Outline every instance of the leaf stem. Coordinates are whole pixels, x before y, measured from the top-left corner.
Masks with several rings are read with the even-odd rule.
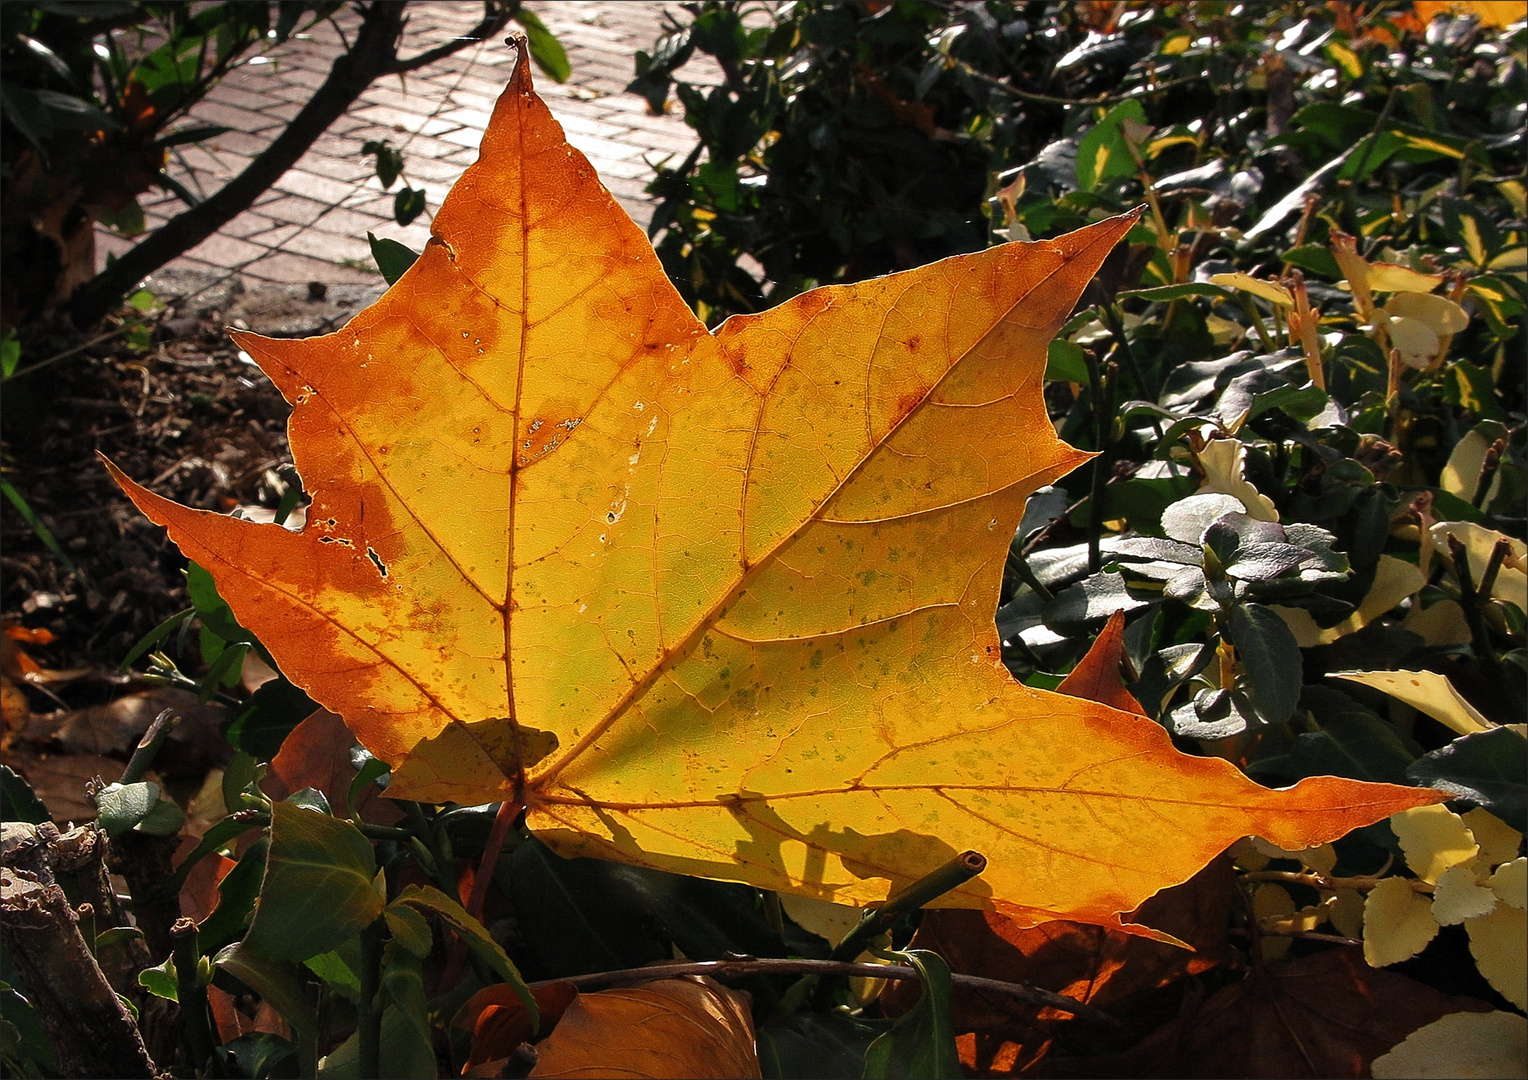
[[[1089,573],[1097,573],[1101,568],[1101,536],[1103,525],[1103,510],[1104,492],[1112,466],[1111,442],[1113,411],[1113,381],[1111,377],[1117,370],[1116,364],[1095,362],[1089,352],[1088,369],[1096,432],[1096,448],[1098,455],[1092,462],[1093,468],[1089,506],[1088,549]]]
[[[877,937],[886,932],[901,916],[919,909],[945,893],[957,888],[983,872],[987,864],[985,857],[974,851],[966,851],[890,897],[881,905],[867,912],[859,924],[844,937],[831,953],[830,958],[835,961],[852,961]]]
[[[1487,673],[1494,674],[1500,669],[1482,611],[1482,592],[1474,583],[1465,545],[1456,537],[1451,535],[1447,541],[1454,572],[1459,588],[1459,601],[1467,624],[1471,630],[1472,648],[1476,659]],[[1488,603],[1490,594],[1484,594]]]
[[[196,1074],[202,1074],[212,1056],[215,1041],[211,1034],[207,991],[199,977],[200,956],[197,946],[197,929],[194,920],[180,916],[170,928],[177,981],[177,995],[184,1040],[189,1062]]]
[[[357,1006],[358,1070],[361,1077],[380,1077],[380,1053],[381,1011],[378,1007],[377,998],[380,989],[383,927],[383,920],[378,918],[365,928],[360,934],[360,987]]]
[[[473,882],[473,887],[465,907],[468,914],[481,923],[482,917],[497,861],[509,832],[524,810],[524,802],[519,799],[501,801]],[[454,985],[466,961],[467,947],[463,939],[458,937],[442,974],[439,986],[443,992]]]
[[[138,782],[151,766],[167,738],[178,724],[180,719],[171,708],[160,712],[137,744],[119,782],[125,785]]]

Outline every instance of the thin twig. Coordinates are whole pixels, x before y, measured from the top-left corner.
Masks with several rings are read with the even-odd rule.
[[[1153,87],[1145,87],[1131,93],[1101,96],[1093,98],[1069,98],[1022,90],[1003,79],[981,72],[963,63],[959,65],[965,74],[1023,100],[1067,106],[1098,106],[1115,104],[1168,90],[1180,86],[1209,80],[1202,74],[1173,79]]]
[[[753,975],[809,975],[911,980],[920,978],[911,966],[790,958],[745,958],[734,960],[674,963],[596,973],[529,984],[533,988],[568,982],[580,989],[635,983],[654,979],[696,975],[705,975],[721,980],[741,979]],[[1066,1012],[1077,1018],[1116,1031],[1124,1031],[1123,1024],[1108,1013],[1065,996],[1024,984],[953,973],[953,985],[976,991],[996,993],[1034,1005]]]

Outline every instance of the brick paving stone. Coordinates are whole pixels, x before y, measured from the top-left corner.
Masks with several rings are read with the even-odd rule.
[[[193,248],[189,253],[193,257],[201,259],[215,265],[231,267],[263,258],[268,254],[268,249],[234,237],[225,233],[217,233]]]
[[[280,250],[302,254],[339,263],[361,264],[361,268],[370,270],[372,266],[370,247],[363,233],[359,236],[347,235],[310,228],[298,232],[284,242]]]
[[[354,193],[354,185],[341,182],[312,174],[301,169],[299,162],[299,167],[290,170],[277,181],[275,187],[280,190],[321,202],[342,205]]]
[[[448,189],[472,161],[516,53],[500,41],[487,41],[400,79],[377,81],[254,206],[173,266],[225,275],[236,270],[255,284],[373,284],[377,274],[355,268],[370,261],[366,232],[397,239],[418,250],[428,241],[428,222]],[[563,42],[573,67],[569,83],[557,86],[536,70],[537,86],[574,145],[586,153],[616,198],[640,224],[650,221],[654,204],[644,189],[654,174],[650,162],[688,153],[696,140],[679,115],[651,116],[643,99],[626,93],[636,49],[649,50],[663,29],[663,11],[678,11],[677,4],[628,0],[533,0],[528,4]],[[193,109],[192,122],[220,124],[232,129],[197,146],[183,147],[171,170],[192,190],[210,196],[262,152],[321,85],[342,48],[336,27],[326,21],[269,50],[267,62],[241,65]],[[404,179],[427,192],[428,212],[409,227],[398,226],[392,219],[393,192],[383,192],[360,148],[369,139],[388,139],[405,154]],[[472,29],[482,14],[474,3],[421,3],[412,8],[400,54],[409,57]],[[146,221],[157,225],[185,208],[177,198],[156,195],[143,199]],[[718,84],[721,72],[703,57],[688,64],[685,76],[695,82]],[[129,249],[130,242],[100,229],[97,259]],[[353,41],[359,18],[347,7],[334,18]]]

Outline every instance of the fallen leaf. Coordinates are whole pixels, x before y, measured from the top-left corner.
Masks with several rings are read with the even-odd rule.
[[[1116,611],[1109,619],[1084,656],[1056,688],[1056,692],[1101,703],[1124,712],[1145,716],[1145,711],[1125,687],[1121,674],[1121,665],[1124,653],[1124,611]]]
[[[879,279],[820,289],[707,332],[668,281],[653,250],[538,99],[520,62],[483,138],[481,154],[442,204],[424,253],[380,300],[335,334],[303,341],[236,336],[293,404],[289,442],[312,502],[302,533],[180,507],[113,473],[142,510],[215,578],[220,592],[293,682],[336,713],[394,770],[389,795],[435,802],[523,801],[529,827],[563,855],[591,855],[856,904],[878,901],[968,848],[988,855],[989,872],[941,898],[941,905],[998,907],[1032,923],[1061,916],[1110,925],[1161,887],[1185,880],[1238,837],[1254,832],[1289,846],[1311,846],[1441,794],[1322,777],[1270,792],[1218,759],[1180,755],[1154,722],[1025,687],[1006,673],[993,617],[1006,553],[1029,493],[1086,459],[1055,438],[1040,392],[1049,339],[1138,212],[1105,220],[1055,240],[999,247]]]
[[[1213,1078],[1353,1078],[1369,1076],[1370,1063],[1417,1029],[1453,1012],[1490,1010],[1488,1005],[1475,999],[1445,995],[1398,973],[1368,968],[1357,947],[1340,947],[1283,964],[1252,968],[1245,979],[1214,994],[1122,1055],[1049,1061],[1048,1076]]]
[[[1451,1013],[1413,1032],[1389,1052],[1373,1061],[1370,1074],[1377,1080],[1452,1080],[1497,1078],[1515,1080],[1523,1075],[1525,1062],[1528,1058],[1528,1018],[1502,1011]]]
[[[81,823],[94,820],[97,815],[96,808],[85,795],[85,786],[98,776],[108,783],[119,779],[125,767],[125,761],[89,754],[69,754],[59,755],[39,754],[26,750],[14,750],[7,755],[5,763],[23,777],[46,806],[52,819],[62,827],[68,822]]]
[[[540,1078],[649,1077],[691,1078],[741,1078],[761,1076],[747,994],[725,988],[707,977],[659,980],[634,987],[578,995],[567,1007],[553,1032],[537,1045],[538,1059],[529,1076]]]
[[[261,785],[262,791],[271,798],[279,801],[304,788],[311,787],[323,792],[336,813],[346,817],[350,812],[348,792],[357,772],[350,755],[356,739],[339,716],[321,708],[304,720],[286,736]],[[368,784],[359,794],[353,811],[372,824],[389,825],[401,819],[404,813],[393,801],[378,798],[376,785]]]
[[[128,756],[160,712],[171,708],[180,718],[155,759],[155,771],[165,775],[200,779],[209,769],[223,766],[231,753],[218,728],[226,714],[220,705],[199,703],[195,694],[176,689],[160,687],[124,695],[106,703],[34,718],[22,735],[25,741],[78,754]]]
[[[1235,878],[1228,858],[1219,858],[1186,883],[1159,893],[1130,915],[1130,921],[1155,928],[1187,946],[1172,945],[1111,929],[1062,920],[1027,928],[999,912],[927,911],[910,946],[938,952],[957,973],[1025,984],[1056,992],[1102,1009],[1143,1033],[1168,1018],[1174,1001],[1156,993],[1169,984],[1220,965],[1225,959],[1231,911],[1236,901]],[[963,1065],[981,1075],[1014,1076],[1032,1072],[1050,1051],[1053,1041],[1073,1020],[1055,1009],[1030,1006],[1007,996],[956,986],[952,1000],[952,1018]],[[914,1006],[922,991],[917,982],[892,982],[880,997],[883,1012],[895,1016]],[[1084,1039],[1097,1035],[1092,1028],[1079,1028],[1074,1036]]]
[[[476,992],[460,1009],[452,1021],[452,1027],[472,1032],[472,1050],[462,1072],[467,1074],[480,1066],[507,1059],[521,1043],[530,1042],[535,1036],[529,1015],[515,988],[500,982]],[[537,1005],[542,1035],[554,1028],[567,1008],[580,995],[572,982],[558,981],[530,987]],[[488,1075],[498,1075],[498,1068]]]

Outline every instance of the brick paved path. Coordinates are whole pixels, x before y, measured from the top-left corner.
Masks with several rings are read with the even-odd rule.
[[[164,280],[211,282],[237,272],[244,285],[381,285],[366,240],[367,230],[420,250],[428,239],[430,218],[457,177],[474,159],[493,104],[506,82],[515,51],[499,39],[473,45],[408,77],[378,80],[253,207],[172,265]],[[542,0],[530,4],[569,52],[573,75],[561,86],[535,72],[537,87],[574,144],[588,156],[607,186],[639,223],[649,222],[652,208],[642,189],[654,173],[649,162],[690,151],[695,137],[677,116],[649,116],[644,99],[626,92],[636,49],[650,49],[661,28],[665,3],[605,0]],[[242,65],[193,110],[194,119],[233,129],[198,146],[186,147],[171,173],[192,189],[211,194],[265,147],[322,82],[340,48],[339,33],[353,36],[357,20],[347,8],[340,17],[270,51],[265,61]],[[482,16],[480,3],[431,0],[411,5],[401,55],[410,56],[469,31]],[[398,227],[392,218],[393,190],[385,193],[360,147],[372,140],[389,139],[405,153],[405,181],[426,191],[429,210],[408,227]],[[184,208],[177,198],[156,192],[143,200],[150,228]],[[98,260],[130,245],[103,230],[98,236]],[[686,71],[705,82],[720,78],[696,62]]]

